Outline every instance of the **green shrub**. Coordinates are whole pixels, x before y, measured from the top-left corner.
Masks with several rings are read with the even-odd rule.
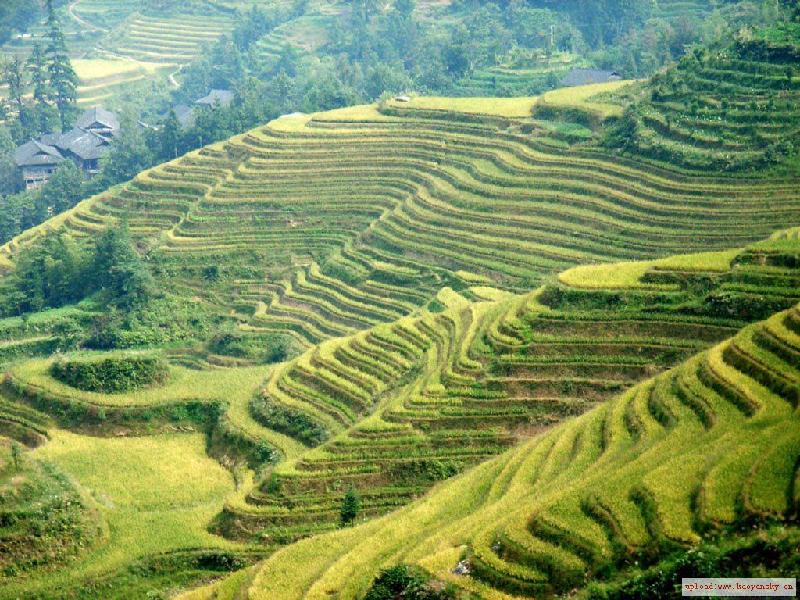
[[[365,597],[365,600],[394,600],[400,598],[407,600],[453,600],[457,598],[455,591],[449,586],[445,586],[431,580],[422,573],[403,565],[399,565],[383,570],[380,574]]]
[[[430,312],[435,313],[439,313],[444,311],[446,307],[437,299],[435,298],[428,303],[427,307]]]
[[[168,367],[159,357],[134,355],[130,356],[111,357],[97,360],[56,361],[51,367],[52,376],[70,386],[87,391],[106,393],[124,392],[152,385],[163,384],[168,377]]]
[[[288,336],[273,334],[265,336],[247,336],[234,332],[223,332],[214,336],[209,343],[209,350],[216,354],[238,358],[253,360],[267,364],[285,361],[291,356],[294,351],[293,343]]]
[[[360,510],[360,498],[356,490],[351,487],[348,490],[343,499],[340,513],[341,525],[346,526],[351,525],[355,520]]]
[[[277,404],[266,398],[256,398],[251,403],[251,412],[254,418],[265,426],[290,436],[310,446],[315,446],[325,441],[329,436],[327,430],[304,412],[293,408]]]
[[[392,477],[400,480],[413,481],[417,482],[422,481],[440,481],[453,476],[461,471],[461,466],[456,461],[445,459],[416,459],[414,460],[401,462],[397,463],[390,468]]]
[[[209,265],[203,269],[202,275],[204,280],[210,282],[214,282],[220,279],[220,268],[216,265]]]
[[[84,334],[83,329],[78,321],[72,318],[68,318],[57,323],[53,330],[57,347],[62,351],[68,351],[77,349],[82,341]]]

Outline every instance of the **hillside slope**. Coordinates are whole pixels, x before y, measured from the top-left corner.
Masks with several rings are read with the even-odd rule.
[[[444,286],[460,291],[480,280],[507,291],[520,292],[534,288],[546,277],[576,264],[655,258],[673,253],[730,248],[754,241],[800,216],[800,195],[795,176],[714,177],[677,172],[640,160],[622,159],[589,147],[567,145],[556,130],[502,106],[459,112],[390,105],[383,108],[363,107],[310,116],[291,116],[143,173],[129,183],[87,201],[36,230],[27,232],[1,249],[0,257],[8,258],[43,231],[59,228],[84,240],[110,224],[126,219],[166,290],[223,314],[234,314],[245,334],[288,333],[304,346],[347,335],[408,315],[431,302]],[[212,264],[221,276],[215,281],[205,281],[202,270]],[[576,91],[576,110],[591,110],[593,105]],[[569,93],[559,98],[568,105]]]
[[[433,484],[571,415],[576,415],[733,334],[741,326],[799,302],[797,266],[781,267],[779,259],[757,246],[746,250],[675,257],[659,261],[574,269],[561,274],[559,284],[549,284],[531,294],[507,296],[484,286],[473,286],[468,292],[490,296],[470,303],[452,291],[439,297],[450,305],[445,311],[400,320],[356,335],[326,342],[272,371],[259,397],[248,406],[254,419],[313,448],[277,466],[241,504],[227,506],[220,530],[232,537],[284,541],[337,526],[342,495],[351,486],[361,491],[363,515],[378,515],[422,493]]]
[[[668,164],[658,152],[624,155],[597,144],[609,124],[631,125],[623,105],[642,89],[617,82],[550,92],[539,98],[410,98],[310,115],[294,114],[147,171],[22,235],[0,249],[0,271],[6,276],[42,237],[59,232],[89,246],[106,227],[126,223],[160,294],[138,313],[120,315],[113,338],[104,327],[122,312],[96,295],[71,306],[0,320],[0,433],[34,448],[33,454],[69,473],[93,501],[111,532],[62,566],[31,566],[21,577],[0,579],[0,597],[83,598],[174,592],[273,554],[266,562],[192,595],[197,598],[361,597],[382,568],[411,562],[429,575],[487,599],[569,591],[593,580],[614,589],[638,571],[713,538],[736,545],[740,528],[757,526],[769,543],[795,543],[797,510],[800,260],[799,230],[774,231],[800,222],[800,175],[787,167],[743,173],[689,160]],[[136,360],[140,353],[163,363],[163,377],[144,387],[112,393],[75,387],[52,366]],[[773,88],[774,69],[754,66],[753,89],[773,101],[772,121],[796,108],[795,91]],[[359,527],[340,529],[342,499],[350,489],[360,495]],[[58,352],[70,338],[114,340],[115,350]],[[767,150],[745,135],[740,149],[747,160]],[[770,527],[782,523],[790,530],[784,539]]]
[[[0,390],[0,421],[11,436],[31,440],[36,432],[39,410],[80,434],[58,433],[39,453],[64,462],[101,499],[118,497],[131,475],[139,482],[122,515],[112,508],[106,518],[124,526],[102,546],[54,575],[33,571],[31,578],[0,584],[0,597],[45,597],[67,576],[66,597],[85,598],[100,586],[138,588],[208,576],[214,569],[248,564],[254,551],[269,552],[299,537],[335,528],[344,491],[354,485],[362,495],[361,521],[412,501],[436,483],[558,422],[589,409],[627,389],[622,398],[638,397],[657,388],[652,382],[641,388],[631,386],[732,335],[747,322],[798,303],[798,231],[788,230],[744,250],[676,257],[658,261],[573,269],[535,293],[513,296],[483,285],[470,290],[485,297],[472,303],[452,292],[439,296],[451,307],[380,326],[358,335],[331,341],[271,371],[263,367],[197,371],[174,367],[167,385],[128,394],[84,393],[51,377],[48,360],[28,361],[10,369]],[[207,500],[188,523],[166,503],[154,502],[154,493],[134,459],[115,477],[97,479],[95,472],[95,456],[142,452],[138,439],[107,440],[93,437],[196,430],[201,427],[209,433],[209,450],[229,467],[236,454],[263,443],[281,449],[283,461],[254,481],[234,465],[239,491]],[[779,394],[791,394],[797,362],[791,343],[753,335],[722,354],[722,361],[749,372],[750,357],[773,364]],[[682,380],[672,370],[659,378],[708,425],[716,418],[705,387],[725,391],[696,357]],[[168,553],[159,558],[152,555],[160,542],[150,542],[132,554],[118,534],[142,513],[164,522]],[[145,472],[171,468],[160,457],[182,442],[173,434],[146,438]],[[332,430],[332,437],[317,448],[308,425],[325,414],[346,414],[349,406],[354,424]],[[645,403],[666,427],[683,415],[673,400]],[[210,526],[230,537],[259,544],[235,544],[206,534],[202,529]],[[161,561],[170,572],[141,575],[141,566]],[[306,429],[286,429],[280,408],[296,411],[288,422],[305,424]],[[636,429],[639,417],[630,409],[623,418],[627,427]],[[187,553],[185,547],[201,539],[206,550]],[[179,449],[184,462],[200,450],[194,442],[192,453]],[[188,491],[177,487],[169,494],[182,498]]]
[[[384,518],[353,528],[304,540],[278,552],[259,567],[256,574],[238,582],[240,598],[356,598],[365,593],[379,570],[399,563],[416,565],[435,578],[483,598],[505,598],[566,591],[615,574],[620,579],[711,537],[725,545],[741,526],[764,530],[762,541],[778,544],[786,533],[769,529],[771,524],[781,524],[795,532],[799,499],[796,484],[800,459],[800,431],[797,408],[800,391],[800,306],[741,330],[736,336],[635,387],[616,398],[439,487],[423,499]],[[210,598],[211,588],[186,595],[191,599]],[[795,539],[783,549],[785,559],[792,555]]]
[[[626,115],[620,143],[643,154],[674,164],[691,168],[734,171],[757,169],[797,155],[800,126],[798,107],[800,100],[800,72],[797,67],[800,56],[800,23],[786,22],[767,28],[741,31],[731,44],[710,49],[699,48],[684,57],[676,66],[653,77]]]

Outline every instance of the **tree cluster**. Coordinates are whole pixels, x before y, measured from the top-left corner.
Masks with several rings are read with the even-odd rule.
[[[52,216],[73,207],[84,195],[88,188],[80,171],[72,161],[64,160],[45,186],[40,189],[13,193],[18,187],[18,172],[11,158],[13,142],[10,149],[0,155],[0,244],[4,243],[28,229],[37,226]],[[0,126],[0,152],[2,152],[4,138],[9,139],[4,129]]]
[[[588,53],[599,67],[618,70],[631,78],[650,76],[664,66],[677,61],[701,44],[706,46],[729,41],[743,28],[774,24],[788,15],[788,9],[776,0],[763,0],[759,2],[746,0],[735,2],[722,2],[718,9],[702,17],[687,14],[671,19],[649,16],[638,26],[629,28],[617,37],[613,44],[597,47]]]
[[[124,356],[112,356],[97,360],[60,360],[53,363],[50,370],[53,377],[77,389],[108,394],[124,392],[164,383],[168,379],[169,371],[166,363],[161,357],[135,354]]]
[[[0,316],[10,316],[68,305],[97,294],[98,300],[120,310],[130,310],[145,303],[153,293],[152,278],[133,244],[126,226],[108,228],[88,249],[81,245],[71,237],[62,233],[48,234],[18,258],[14,272],[0,281]]]
[[[31,0],[3,0],[0,4],[0,44],[4,44],[10,41],[15,33],[24,31],[41,17],[41,6],[39,2],[31,2]],[[65,3],[65,0],[57,0],[53,3],[57,6]]]
[[[71,127],[77,115],[77,94],[78,78],[71,64],[68,48],[53,4],[52,0],[48,2],[47,32],[47,44],[35,43],[27,61],[15,55],[2,64],[2,77],[9,90],[9,112],[17,117],[12,120],[11,129],[12,137],[18,143],[58,130],[65,131]],[[33,99],[28,99],[29,93]]]

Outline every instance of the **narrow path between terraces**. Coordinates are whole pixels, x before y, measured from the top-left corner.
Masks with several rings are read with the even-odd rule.
[[[83,26],[89,28],[91,31],[108,32],[109,30],[93,24],[87,21],[79,16],[74,12],[74,8],[79,4],[81,0],[75,0],[71,3],[70,3],[67,9],[68,15],[78,23]]]

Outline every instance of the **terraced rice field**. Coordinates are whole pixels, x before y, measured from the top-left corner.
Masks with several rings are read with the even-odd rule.
[[[0,47],[4,56],[16,55],[22,57],[28,57],[35,43],[40,44],[44,49],[48,42],[48,32],[45,11],[40,11],[41,17],[39,21],[30,25],[26,31],[14,35],[11,40]],[[89,31],[69,16],[67,7],[57,9],[57,13],[68,47],[74,56],[80,56],[93,46],[97,38],[97,32]],[[122,5],[126,0],[121,0]]]
[[[338,19],[347,8],[344,4],[336,2],[310,2],[304,13],[281,24],[273,30],[258,40],[252,51],[263,69],[270,70],[277,64],[281,57],[289,48],[298,53],[313,53],[324,47],[329,41],[329,34]]]
[[[560,53],[548,58],[542,56],[533,58],[520,65],[500,65],[478,69],[458,84],[455,91],[458,95],[469,96],[530,96],[552,87],[553,80],[558,82],[574,68],[589,66],[586,61],[571,53]]]
[[[0,555],[0,581],[38,565],[60,565],[72,559],[84,549],[101,541],[105,533],[96,513],[92,511],[87,500],[65,473],[50,463],[43,463],[16,452],[13,440],[0,436],[0,509],[3,519],[0,525],[0,541],[3,551]],[[41,543],[46,538],[50,543]],[[3,434],[9,433],[3,428]]]
[[[230,536],[281,541],[336,527],[342,494],[351,486],[362,490],[364,514],[377,515],[410,500],[435,482],[505,449],[518,440],[572,415],[576,415],[735,333],[748,321],[800,302],[800,270],[759,264],[768,255],[752,250],[681,257],[638,266],[634,284],[618,285],[609,277],[601,290],[553,284],[531,294],[470,303],[453,292],[441,296],[448,310],[377,327],[361,334],[324,343],[272,372],[260,396],[249,403],[253,418],[314,448],[277,467],[260,488],[246,497],[247,505],[228,505],[224,530]],[[287,428],[285,415],[301,413],[314,426]],[[744,312],[736,307],[759,303],[761,311]],[[598,268],[592,281],[603,282],[603,268]],[[473,294],[486,293],[480,286],[470,289]],[[732,308],[720,310],[723,301]],[[704,296],[697,291],[705,283]]]
[[[621,265],[625,278],[603,265],[570,270],[535,292],[516,296],[484,284],[438,294],[444,311],[424,311],[351,336],[327,341],[295,360],[270,368],[191,371],[175,366],[166,387],[115,396],[78,392],[50,378],[46,361],[29,361],[12,369],[3,384],[0,418],[4,432],[36,445],[49,436],[53,439],[37,453],[77,476],[101,504],[125,504],[119,492],[153,494],[148,477],[164,477],[155,462],[169,444],[189,443],[186,437],[107,440],[53,431],[53,423],[39,411],[50,413],[64,427],[81,404],[80,429],[131,433],[163,426],[159,414],[180,429],[195,429],[196,402],[228,401],[210,442],[230,457],[235,439],[266,443],[281,451],[283,460],[254,483],[246,477],[239,492],[210,503],[223,511],[213,530],[268,550],[296,539],[336,529],[342,494],[352,485],[362,492],[361,521],[403,506],[438,482],[533,435],[534,441],[470,472],[468,489],[460,478],[393,516],[406,530],[364,573],[318,584],[352,595],[389,561],[416,561],[433,574],[482,593],[558,591],[574,584],[588,566],[597,573],[605,562],[630,561],[663,538],[686,543],[698,541],[680,525],[642,527],[641,520],[659,502],[689,502],[656,484],[671,480],[660,454],[685,442],[719,444],[717,471],[730,468],[725,444],[739,444],[734,435],[752,438],[748,428],[776,427],[790,467],[797,447],[796,430],[784,413],[766,402],[797,403],[799,384],[797,330],[800,270],[790,259],[799,251],[797,229],[781,232],[744,250],[707,253]],[[226,587],[248,586],[256,598],[313,582],[315,561],[327,558],[327,535],[279,552],[258,571],[224,582]],[[128,564],[112,526],[119,518],[143,518],[137,499],[128,511],[108,513],[113,537],[81,560],[81,569],[58,572],[73,583]],[[352,531],[335,533],[343,565],[362,552],[361,540],[396,521],[377,520]],[[137,485],[96,472],[116,445],[122,445],[128,461],[138,466]],[[709,498],[713,518],[685,517],[699,531],[742,518],[731,499]],[[536,485],[545,486],[540,512],[510,511],[507,506],[530,506],[530,463],[542,460]],[[780,508],[780,481],[762,482],[751,519],[766,501]],[[430,539],[428,529],[463,510],[466,526]],[[760,450],[749,446],[735,472],[751,473]],[[302,568],[282,566],[310,543],[313,557]],[[189,522],[164,514],[165,535],[177,535]],[[464,557],[472,566],[469,580],[446,574]],[[644,447],[657,449],[634,467],[619,466]],[[305,415],[305,428],[282,428],[287,413]],[[586,460],[570,463],[574,449],[599,443]],[[724,342],[748,322],[789,307],[784,311]],[[241,551],[247,546],[221,546],[218,538],[206,537],[203,546]],[[658,518],[683,519],[684,512],[669,505]],[[447,545],[429,555],[416,552],[435,540]],[[614,487],[601,486],[604,469],[616,474]],[[136,444],[144,444],[154,456],[140,461]],[[509,484],[524,474],[526,486],[509,493]],[[274,575],[285,568],[294,569],[291,583]],[[618,532],[618,519],[631,519],[631,531]],[[771,463],[757,470],[769,474],[784,468]],[[585,411],[550,433],[537,433]],[[36,590],[45,590],[58,580],[46,577]],[[418,520],[417,511],[430,511],[432,521]],[[642,474],[642,484],[632,489],[633,474]],[[476,496],[473,505],[451,499]],[[187,461],[197,451],[180,451]],[[714,488],[731,483],[724,477]]]
[[[198,56],[203,47],[212,43],[233,26],[232,19],[224,15],[175,14],[174,16],[156,17],[139,15],[127,20],[104,41],[103,45],[113,50],[115,54],[143,62],[170,64],[185,64]]]
[[[68,13],[73,21],[95,32],[100,33],[106,32],[121,24],[132,14],[142,9],[142,2],[138,0],[79,0],[71,2]]]
[[[289,48],[301,53],[314,53],[326,46],[330,40],[330,32],[337,24],[337,20],[350,9],[347,3],[336,1],[312,0],[307,4],[303,13],[288,20],[263,37],[256,43],[253,51],[263,69],[268,70],[274,67],[283,53]],[[449,4],[449,0],[424,0],[415,4],[415,15],[420,19],[442,18],[441,14]],[[291,10],[291,3],[286,0],[277,0],[273,5],[281,10],[287,11]]]
[[[61,433],[37,452],[77,472],[83,486],[100,490],[102,482],[69,461],[113,454],[112,441],[97,435],[166,434],[207,431],[206,451],[231,470],[238,491],[217,489],[187,522],[193,544],[247,554],[253,543],[275,554],[262,565],[190,596],[270,598],[360,597],[380,568],[402,562],[417,564],[432,575],[487,598],[569,591],[613,565],[624,569],[666,547],[686,548],[731,525],[780,523],[796,514],[800,332],[800,236],[797,229],[774,231],[800,221],[800,190],[796,174],[711,174],[569,142],[555,124],[595,128],[621,114],[606,92],[625,82],[516,99],[426,98],[287,117],[157,167],[25,233],[0,249],[3,269],[45,231],[59,229],[87,241],[109,225],[126,220],[160,285],[261,344],[277,333],[292,338],[302,353],[276,365],[258,365],[198,348],[166,348],[171,376],[164,386],[113,396],[77,391],[51,377],[48,358],[11,365],[0,386],[0,429],[35,446],[59,427],[81,433]],[[0,322],[4,349],[48,354],[64,312],[37,315],[38,327],[14,318]],[[134,539],[122,536],[98,549],[73,581],[94,580],[103,569],[126,569],[119,547]],[[361,494],[360,520],[375,519],[356,528],[337,531],[343,495],[352,487]],[[148,454],[151,471],[131,476],[163,477],[163,466]],[[90,303],[69,309],[71,318],[89,319]],[[468,577],[451,573],[462,559],[470,566]],[[126,487],[109,478],[109,498]],[[179,530],[168,514],[163,536]],[[127,519],[142,515],[133,499]],[[168,550],[187,551],[170,536]],[[204,276],[208,266],[217,267],[218,279]],[[54,574],[37,592],[61,581]]]
[[[59,15],[71,56],[73,66],[79,78],[78,106],[112,105],[116,97],[156,78],[163,77],[178,64],[187,62],[194,58],[203,44],[213,42],[223,32],[232,27],[232,21],[227,17],[212,16],[207,19],[193,15],[154,20],[137,13],[143,7],[138,0],[79,0],[69,4]],[[31,28],[23,38],[11,42],[3,47],[2,54],[17,54],[27,58],[35,42],[47,46],[47,31],[44,22]],[[126,52],[118,51],[120,32],[124,32]],[[0,94],[4,94],[7,86],[1,86]],[[202,22],[199,26],[193,25],[198,19]]]
[[[780,141],[798,136],[800,120],[796,109],[800,95],[800,75],[795,67],[800,51],[797,46],[778,44],[764,49],[749,40],[740,40],[738,44],[722,51],[698,57],[685,57],[675,68],[656,80],[655,91],[651,100],[639,104],[636,117],[638,125],[637,144],[641,151],[662,159],[694,168],[733,169],[757,166],[778,152]]]
[[[77,91],[78,96],[77,100],[79,108],[88,108],[100,105],[109,108],[113,106],[116,98],[140,85],[145,84],[173,69],[168,65],[141,62],[119,58],[76,58],[71,61],[79,80]],[[0,97],[7,95],[7,86],[0,86]]]
[[[165,70],[162,65],[118,59],[74,59],[72,63],[80,82],[78,89],[78,105],[88,107],[111,103],[116,95],[132,86],[146,82],[159,75],[163,74]]]
[[[134,564],[131,581],[135,581],[136,569],[151,574],[151,583],[158,579],[159,561],[185,561],[197,571],[203,569],[203,548],[215,547],[218,553],[249,551],[246,546],[221,540],[207,532],[206,528],[226,496],[235,494],[233,478],[220,464],[205,455],[203,435],[169,434],[136,438],[97,438],[56,430],[47,444],[34,452],[31,458],[69,474],[85,495],[83,501],[94,513],[100,531],[99,540],[83,548],[80,561],[72,561],[60,570],[41,570],[33,581],[25,577],[1,582],[0,593],[1,598],[53,598],[54,590],[77,597],[119,597],[120,590],[110,589],[102,578]],[[214,560],[206,553],[206,567]],[[83,587],[88,579],[94,580],[90,587]]]
[[[290,49],[298,53],[313,53],[328,43],[328,32],[335,22],[339,7],[333,4],[330,8],[332,12],[312,15],[308,14],[303,15],[282,24],[269,33],[258,40],[254,47],[254,53],[262,68],[269,70],[273,68],[284,54]]]
[[[95,313],[89,306],[79,306],[43,311],[29,318],[13,317],[0,320],[0,361],[6,363],[28,355],[46,355],[52,353],[58,347],[58,340],[54,333],[66,320],[73,320],[80,324],[85,324]]]
[[[76,406],[83,404],[82,427],[115,425],[130,430],[146,411],[176,422],[177,406],[189,402],[193,414],[203,414],[196,402],[228,401],[216,435],[274,447],[282,461],[247,492],[227,502],[214,530],[232,538],[275,545],[336,528],[342,495],[351,486],[362,491],[362,516],[377,516],[409,502],[437,483],[566,418],[580,414],[734,334],[749,322],[800,302],[800,269],[783,259],[799,249],[794,231],[743,250],[706,253],[617,266],[580,267],[561,274],[560,281],[519,296],[478,283],[457,293],[447,287],[437,295],[444,311],[422,311],[351,335],[322,342],[298,358],[275,367],[196,372],[175,366],[167,387],[112,397],[72,390],[49,376],[50,360],[30,361],[11,370],[3,391],[8,398],[61,416],[65,426]],[[105,425],[89,416],[103,408]]]
[[[507,108],[480,115],[389,105],[383,109],[364,107],[317,115],[286,118],[147,172],[117,190],[86,201],[57,220],[69,231],[82,238],[125,216],[135,236],[158,239],[164,276],[175,291],[236,312],[250,333],[287,332],[305,345],[352,334],[399,318],[429,304],[443,286],[460,292],[480,281],[509,292],[526,292],[556,272],[577,264],[655,258],[679,251],[722,249],[760,239],[800,214],[800,195],[792,178],[753,179],[680,175],[644,161],[612,158],[590,149],[566,148],[530,118],[502,116]],[[216,285],[199,284],[201,264],[217,263],[225,277]],[[1,250],[7,256],[37,233],[34,229]]]
[[[624,81],[613,81],[605,83],[593,84],[583,86],[562,88],[545,93],[538,100],[534,111],[534,115],[551,117],[563,115],[566,122],[575,119],[595,125],[611,118],[617,118],[623,115],[623,107],[620,103],[610,101],[606,96],[626,88],[631,83]]]
[[[592,579],[602,580],[610,565],[623,572],[645,564],[665,548],[689,548],[711,534],[724,537],[734,528],[792,524],[799,499],[795,487],[800,452],[800,430],[797,413],[800,385],[800,307],[794,305],[683,361],[678,367],[644,381],[582,415],[563,424],[441,486],[408,507],[358,527],[313,537],[280,550],[246,577],[225,582],[225,590],[252,598],[292,598],[361,597],[380,569],[401,563],[417,565],[437,579],[487,598],[506,599],[539,594],[564,593]],[[744,274],[755,276],[753,264],[760,265],[760,277],[768,279],[781,272],[796,281],[781,265],[783,253],[773,244],[769,251],[751,249],[738,257]],[[186,600],[212,598],[214,586],[185,595]],[[457,563],[466,564],[468,574],[454,574]],[[676,273],[666,270],[652,276],[669,279]]]

